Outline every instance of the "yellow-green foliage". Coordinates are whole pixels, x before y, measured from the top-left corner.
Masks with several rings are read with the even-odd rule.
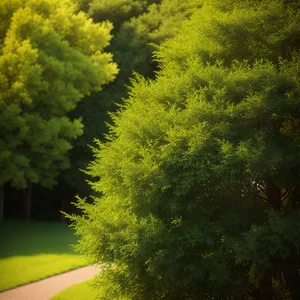
[[[84,134],[78,138],[72,151],[72,168],[66,171],[66,176],[68,183],[74,186],[77,190],[79,194],[87,195],[87,188],[83,189],[85,179],[83,173],[77,170],[80,168],[84,170],[92,158],[92,154],[86,147],[87,144],[92,144],[95,137],[103,139],[108,130],[105,122],[111,121],[108,112],[115,111],[117,107],[114,103],[120,103],[124,97],[127,97],[127,89],[126,85],[129,85],[133,70],[147,77],[153,77],[157,68],[157,63],[153,61],[152,57],[154,49],[153,43],[157,44],[161,44],[168,38],[173,37],[182,24],[198,9],[202,6],[202,1],[196,0],[166,0],[162,1],[120,0],[107,1],[99,0],[77,0],[81,9],[87,12],[96,22],[108,19],[113,22],[113,38],[109,47],[112,54],[120,69],[120,71],[115,81],[105,86],[103,90],[98,93],[95,93],[79,104],[73,115],[78,116],[83,116]]]
[[[0,2],[0,129],[1,133],[0,150],[0,165],[2,170],[7,170],[0,177],[0,184],[10,181],[13,186],[25,188],[28,182],[35,183],[40,183],[45,186],[53,185],[60,170],[67,168],[69,164],[67,154],[72,146],[70,142],[82,133],[81,119],[70,120],[66,115],[69,111],[73,110],[81,99],[92,91],[97,91],[101,89],[102,85],[112,80],[118,71],[112,60],[111,54],[103,52],[103,48],[107,46],[111,38],[110,33],[112,26],[109,22],[95,24],[83,12],[79,12],[73,1],[69,0],[28,0],[24,1],[14,0],[5,0]]]
[[[87,255],[92,263],[103,264],[103,271],[96,281],[98,288],[108,287],[99,299],[114,299],[121,295],[134,299],[250,299],[276,299],[281,286],[295,299],[299,298],[300,211],[299,206],[300,183],[299,135],[294,121],[292,128],[292,134],[288,134],[288,120],[298,120],[300,111],[299,64],[300,26],[298,1],[226,1],[212,0],[205,3],[183,26],[178,35],[163,44],[155,55],[162,66],[154,81],[139,76],[133,81],[128,98],[113,118],[114,124],[105,143],[98,143],[94,150],[95,158],[86,172],[95,178],[90,186],[101,195],[90,205],[79,199],[78,205],[83,211],[83,216],[72,216],[77,233],[82,235],[77,249]]]

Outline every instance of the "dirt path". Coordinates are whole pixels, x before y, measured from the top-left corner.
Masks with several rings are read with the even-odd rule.
[[[51,277],[32,283],[22,286],[0,293],[0,300],[47,300],[51,297],[63,290],[73,285],[78,283],[89,279],[98,273],[99,268],[92,266],[89,266],[81,268],[75,270]]]

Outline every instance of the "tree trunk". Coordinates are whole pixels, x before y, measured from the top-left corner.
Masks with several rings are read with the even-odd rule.
[[[0,222],[4,220],[4,185],[0,185]]]
[[[281,188],[276,186],[273,180],[268,180],[267,183],[267,198],[268,202],[275,211],[279,211],[281,208]]]
[[[285,264],[286,270],[284,273],[285,280],[289,291],[292,297],[292,299],[300,299],[300,283],[299,266],[297,257],[295,254],[295,256],[285,261]]]
[[[272,285],[272,280],[268,278],[260,282],[260,299],[267,300],[273,300],[273,293],[274,293]]]
[[[65,212],[65,198],[61,198],[61,202],[60,213],[60,219],[62,222],[65,221],[65,217],[63,213],[61,212]]]
[[[24,191],[24,202],[25,212],[25,216],[27,220],[31,220],[31,204],[32,188],[32,184],[30,183],[29,182],[28,189]]]
[[[259,280],[259,287],[252,290],[249,294],[252,300],[273,300],[274,294],[274,292],[272,284],[272,275],[270,271],[267,271],[264,278],[261,280]]]

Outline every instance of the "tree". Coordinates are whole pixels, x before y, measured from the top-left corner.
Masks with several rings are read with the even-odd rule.
[[[98,146],[94,148],[94,160],[89,166],[87,173],[95,178],[91,188],[100,194],[91,205],[80,199],[76,205],[83,210],[83,216],[70,216],[81,239],[77,249],[89,257],[91,263],[100,263],[104,267],[95,282],[101,299],[237,299],[299,299],[299,281],[300,219],[299,201],[300,191],[299,122],[300,108],[299,70],[300,52],[299,2],[279,1],[247,1],[240,3],[233,1],[210,1],[187,22],[177,36],[163,44],[156,53],[161,69],[154,81],[138,76],[133,82],[129,98],[114,116],[114,124],[105,143],[98,142]]]
[[[70,119],[66,115],[69,111],[73,110],[81,99],[92,91],[97,91],[101,90],[102,85],[112,80],[117,72],[116,66],[112,61],[111,55],[102,51],[109,43],[112,25],[108,22],[95,24],[82,12],[76,13],[78,7],[70,0],[59,1],[35,0],[20,1],[16,0],[5,0],[0,3],[1,22],[0,33],[1,50],[0,55],[0,130],[1,134],[0,153],[0,164],[2,171],[0,177],[0,186],[7,182],[18,188],[27,188],[33,183],[48,187],[53,186],[60,171],[69,167],[68,152],[72,147],[71,142],[82,133],[82,126],[80,118]],[[29,197],[27,203],[27,217],[30,218]]]
[[[80,8],[88,13],[95,21],[100,22],[103,20],[108,20],[115,24],[117,29],[125,21],[126,21],[133,17],[140,15],[146,11],[148,5],[155,2],[160,2],[157,0],[117,0],[113,1],[105,0],[77,0]]]
[[[130,79],[134,71],[150,78],[154,77],[157,67],[157,63],[152,60],[153,51],[156,49],[150,43],[160,44],[168,38],[174,36],[176,32],[183,22],[191,16],[193,11],[202,6],[202,3],[197,0],[182,1],[176,0],[152,1],[145,1],[125,0],[115,1],[84,0],[79,1],[81,9],[85,10],[93,19],[95,22],[107,19],[113,22],[114,26],[113,32],[114,36],[108,49],[111,52],[120,69],[116,80],[105,86],[101,92],[94,93],[85,100],[87,101],[82,101],[74,111],[69,116],[76,117],[83,116],[84,134],[77,139],[71,152],[71,157],[72,167],[64,172],[63,179],[70,185],[76,187],[77,193],[83,196],[87,196],[90,192],[88,185],[84,182],[85,176],[80,170],[85,169],[92,158],[92,153],[90,149],[86,147],[87,144],[92,145],[94,138],[104,140],[104,136],[108,133],[108,128],[106,124],[111,122],[111,118],[107,112],[111,112],[115,111],[122,98],[127,97],[128,90],[126,86],[130,84]]]

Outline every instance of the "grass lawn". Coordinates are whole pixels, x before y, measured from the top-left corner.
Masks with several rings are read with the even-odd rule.
[[[50,300],[93,300],[97,299],[97,296],[99,296],[99,291],[95,291],[90,285],[90,284],[93,280],[94,279],[90,279],[90,280],[79,283],[66,289],[61,292],[50,298]],[[112,299],[119,300],[128,300],[131,299],[125,296],[121,296]]]
[[[0,291],[4,290],[60,273],[86,265],[84,258],[77,254],[75,254],[70,245],[76,243],[76,238],[67,224],[58,222],[37,222],[15,221],[0,223],[0,239],[1,243],[0,250]]]
[[[64,290],[53,297],[52,296],[51,300],[93,300],[96,298],[97,294],[89,285],[89,281],[85,281],[85,282],[80,283],[73,286]]]

